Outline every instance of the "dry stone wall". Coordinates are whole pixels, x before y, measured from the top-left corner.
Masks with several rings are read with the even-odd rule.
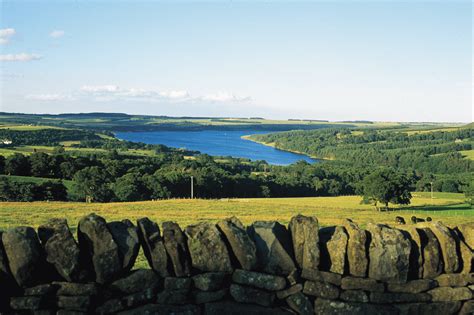
[[[65,219],[53,219],[36,230],[30,227],[16,227],[0,233],[0,314],[7,314],[309,314],[474,314],[474,223],[464,224],[452,229],[439,222],[396,229],[385,225],[369,224],[363,229],[348,219],[340,226],[320,228],[316,218],[299,215],[292,218],[288,226],[272,221],[258,221],[246,227],[235,217],[215,223],[201,223],[183,228],[172,222],[165,222],[160,226],[147,218],[139,219],[134,225],[131,221],[109,222],[94,213],[80,219],[75,240]],[[150,269],[132,269],[141,247],[148,262]]]

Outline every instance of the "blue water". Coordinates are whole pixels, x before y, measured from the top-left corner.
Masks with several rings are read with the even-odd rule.
[[[162,144],[170,147],[187,149],[216,156],[228,156],[246,158],[253,160],[266,160],[269,164],[280,165],[289,165],[303,159],[311,164],[317,161],[307,156],[284,151],[263,145],[247,140],[240,138],[244,135],[267,133],[271,131],[260,131],[249,130],[231,131],[205,130],[203,131],[164,131],[142,132],[116,132],[117,138],[137,142],[141,142],[149,144]]]

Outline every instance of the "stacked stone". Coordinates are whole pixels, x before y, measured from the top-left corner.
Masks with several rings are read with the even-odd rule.
[[[110,222],[92,213],[80,219],[76,242],[65,220],[53,219],[38,228],[38,233],[30,227],[19,227],[0,233],[0,312],[46,314],[169,314],[434,314],[474,314],[474,223],[467,223],[451,229],[439,222],[398,229],[379,224],[368,224],[364,230],[349,219],[340,226],[320,228],[316,218],[299,215],[292,218],[288,226],[272,221],[258,221],[246,227],[235,217],[212,223],[201,223],[189,226],[182,230],[177,223],[165,222],[160,226],[147,218],[138,219],[136,226],[128,220]],[[151,269],[132,269],[141,246]]]
[[[472,250],[462,238],[462,232],[457,234],[439,222],[415,229],[399,230],[377,224],[368,224],[366,231],[360,229],[349,219],[340,227],[320,229],[320,247],[323,256],[319,270],[302,269],[301,277],[305,280],[303,293],[315,297],[314,308],[317,314],[462,314],[473,314],[473,288]],[[462,227],[466,235],[473,232],[474,224]],[[457,248],[463,248],[463,243],[469,251],[460,252]],[[440,274],[445,271],[462,273]]]
[[[57,282],[52,285],[57,285],[58,289],[56,292],[56,308],[58,313],[63,314],[69,314],[73,312],[77,314],[81,313],[86,314],[92,310],[97,298],[98,289],[95,283],[84,283],[62,282]]]
[[[114,314],[128,309],[135,308],[156,301],[156,295],[161,285],[161,279],[155,272],[149,269],[138,269],[129,273],[129,274],[102,287],[101,297],[100,302],[96,304],[95,312],[98,314]]]
[[[50,284],[43,284],[24,289],[22,296],[12,297],[10,300],[10,306],[12,310],[17,311],[40,313],[48,313],[68,314],[72,313],[77,314],[86,314],[90,312],[94,303],[98,296],[98,286],[94,283],[54,282]]]
[[[50,284],[46,284],[24,289],[22,296],[12,297],[10,300],[10,305],[12,310],[21,312],[22,311],[38,311],[44,309],[49,309],[55,306],[53,302],[52,304],[52,300],[55,299],[55,295],[57,290],[55,287]]]

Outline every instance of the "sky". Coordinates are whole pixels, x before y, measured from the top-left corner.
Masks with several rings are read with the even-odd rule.
[[[33,113],[118,112],[137,114],[181,116],[256,117],[279,119],[299,118],[304,119],[397,121],[469,122],[473,120],[472,90],[473,86],[472,63],[472,1],[315,1],[311,2],[281,1],[88,1],[0,1],[0,111]]]

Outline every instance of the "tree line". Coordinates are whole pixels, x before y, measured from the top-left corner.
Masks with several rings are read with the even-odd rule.
[[[116,150],[111,150],[107,153],[72,155],[59,148],[51,154],[36,152],[30,155],[17,153],[7,157],[0,156],[0,174],[8,175],[25,176],[63,180],[73,180],[74,184],[68,198],[75,200],[112,201],[125,201],[146,200],[162,198],[184,198],[190,196],[190,177],[194,177],[195,196],[202,198],[243,197],[276,197],[334,195],[354,193],[354,182],[360,179],[362,175],[357,171],[345,166],[338,168],[328,165],[311,165],[305,162],[300,162],[288,167],[272,166],[263,161],[248,161],[227,157],[218,162],[212,157],[204,154],[196,155],[190,158],[179,152],[158,153],[151,156],[137,156],[121,154]]]
[[[411,134],[401,130],[330,128],[321,130],[305,131],[296,131],[258,135],[253,135],[252,139],[260,142],[273,143],[279,148],[286,150],[303,152],[309,155],[327,159],[347,162],[356,167],[377,167],[382,166],[395,168],[406,172],[411,171],[424,179],[418,183],[417,188],[425,190],[427,184],[433,183],[437,191],[462,192],[462,187],[468,183],[473,167],[473,161],[465,158],[459,151],[472,150],[474,143],[474,128],[460,128],[453,131],[434,131]]]
[[[59,145],[60,142],[65,141],[94,140],[102,139],[95,133],[90,131],[71,129],[60,129],[56,128],[52,129],[26,130],[15,130],[6,128],[2,128],[0,131],[0,140],[8,140],[12,142],[11,144],[3,144],[2,147],[12,147],[22,145],[41,145],[52,146]]]
[[[110,134],[106,138],[81,130],[43,130],[22,132],[26,137],[20,141],[30,144],[58,144],[66,139],[79,142],[74,147],[103,149],[107,152],[67,151],[58,145],[51,155],[37,151],[28,156],[18,153],[5,157],[0,155],[0,175],[3,174],[0,195],[0,200],[69,200],[105,202],[112,201],[132,201],[171,198],[186,198],[190,196],[190,177],[194,178],[195,196],[201,198],[282,197],[334,196],[355,194],[370,195],[367,191],[370,181],[377,182],[402,179],[403,187],[410,191],[468,192],[471,179],[471,161],[462,158],[457,149],[469,149],[472,144],[472,130],[462,130],[450,132],[434,132],[409,135],[399,132],[367,129],[357,130],[339,128],[314,131],[299,131],[253,136],[261,141],[276,142],[280,147],[287,146],[312,154],[329,156],[337,159],[310,164],[303,161],[287,166],[268,165],[265,161],[253,161],[229,157],[214,158],[208,155],[156,145],[117,140]],[[26,176],[48,179],[42,182],[19,182],[7,175]],[[141,149],[150,151],[149,156],[140,156],[127,153],[131,149]],[[73,180],[73,186],[67,191],[61,180]],[[367,177],[377,173],[381,180]],[[383,171],[393,175],[383,177]],[[373,196],[365,199],[375,200]]]
[[[366,176],[372,173],[374,169],[354,167],[347,163],[318,163],[312,164],[302,161],[289,166],[272,166],[263,161],[245,161],[228,157],[217,163],[213,157],[203,154],[187,158],[182,153],[174,152],[163,153],[150,156],[137,156],[122,154],[115,150],[106,153],[86,154],[74,156],[58,148],[53,154],[38,152],[28,155],[17,153],[7,157],[0,156],[0,174],[8,175],[27,176],[58,180],[73,180],[73,185],[67,195],[68,200],[91,201],[132,201],[171,198],[188,198],[190,194],[190,177],[194,176],[194,189],[196,198],[273,197],[294,197],[331,196],[361,194],[363,189],[361,184]],[[0,194],[4,200],[11,200],[13,195],[27,195],[34,200],[64,200],[61,194],[24,193],[36,189],[31,185],[22,187],[23,183],[3,185],[4,192],[0,187]],[[428,180],[412,172],[402,172],[403,176],[407,178],[411,190],[428,190],[432,187],[426,186]],[[55,188],[63,184],[59,181]]]

